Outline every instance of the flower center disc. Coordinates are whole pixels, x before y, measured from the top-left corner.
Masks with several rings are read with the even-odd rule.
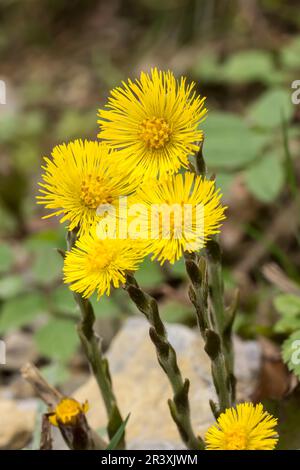
[[[80,196],[81,200],[86,207],[93,209],[97,209],[100,204],[108,204],[112,201],[110,197],[103,181],[100,177],[93,177],[92,175],[88,175],[86,179],[83,182],[81,186],[81,192]]]
[[[106,268],[110,265],[114,258],[115,254],[113,249],[109,250],[111,251],[104,250],[101,241],[97,244],[97,254],[89,257],[88,262],[90,272],[95,273],[97,273]]]
[[[171,135],[171,130],[169,124],[162,118],[158,118],[154,117],[149,119],[144,119],[140,126],[140,136],[145,143],[148,148],[155,149],[159,149],[165,146],[169,142]]]
[[[246,450],[247,448],[247,437],[245,431],[242,429],[236,429],[226,433],[226,449],[229,450]]]

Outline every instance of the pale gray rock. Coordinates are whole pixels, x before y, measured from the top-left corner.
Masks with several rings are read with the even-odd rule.
[[[0,449],[11,450],[23,448],[30,440],[34,429],[35,421],[35,411],[31,408],[20,407],[15,401],[9,400],[0,400],[0,417],[1,421],[0,432]]]

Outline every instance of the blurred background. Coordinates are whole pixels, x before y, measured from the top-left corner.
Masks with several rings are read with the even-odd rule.
[[[54,219],[41,220],[45,212],[35,203],[42,159],[57,144],[81,137],[95,139],[97,135],[97,109],[105,103],[110,88],[152,66],[172,69],[177,76],[184,74],[196,82],[199,93],[206,96],[209,115],[204,125],[205,137],[204,153],[210,174],[216,174],[228,209],[221,240],[223,248],[226,301],[231,301],[235,287],[240,289],[241,299],[234,330],[239,336],[259,342],[262,349],[262,380],[254,398],[268,399],[294,437],[300,416],[297,389],[300,367],[290,361],[290,341],[300,337],[300,316],[299,183],[300,105],[291,104],[292,82],[300,77],[300,17],[299,2],[295,0],[84,0],[0,0],[0,79],[6,83],[6,105],[0,105],[0,336],[7,346],[7,364],[0,367],[0,397],[16,400],[30,397],[30,391],[19,376],[19,367],[30,359],[41,369],[49,381],[68,394],[87,379],[88,369],[80,350],[74,326],[78,320],[71,293],[61,283],[62,262],[55,248],[65,248],[65,229]],[[195,316],[188,301],[183,262],[178,262],[172,270],[146,261],[137,275],[139,282],[160,301],[162,314],[166,321],[195,326]],[[107,348],[126,317],[135,313],[122,290],[96,303],[97,325]],[[282,446],[292,438],[288,435]]]

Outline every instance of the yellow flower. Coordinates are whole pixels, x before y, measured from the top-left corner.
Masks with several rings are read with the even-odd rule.
[[[253,405],[252,403],[244,403],[236,405],[236,408],[231,408],[222,413],[215,424],[209,428],[205,436],[206,446],[206,450],[273,450],[277,443],[278,437],[274,429],[277,424],[277,419],[264,410],[262,404]]]
[[[88,402],[81,404],[73,398],[63,398],[58,404],[53,412],[48,414],[48,419],[52,425],[57,426],[60,424],[69,425],[74,425],[81,414],[85,414],[89,409]]]
[[[179,174],[141,186],[137,191],[128,201],[129,210],[132,216],[135,206],[139,225],[139,237],[145,240],[149,252],[162,263],[167,259],[172,263],[181,257],[184,251],[193,252],[202,248],[209,237],[218,232],[222,221],[225,217],[224,210],[220,202],[221,195],[219,190],[215,190],[215,183],[187,171],[184,175]],[[133,237],[129,231],[129,237]]]
[[[142,72],[139,80],[123,82],[123,87],[118,87],[112,90],[106,109],[99,111],[99,118],[100,130],[99,137],[108,141],[112,147],[118,149],[120,160],[135,173],[141,174],[146,178],[175,173],[181,166],[187,167],[189,154],[195,153],[199,147],[199,143],[203,140],[203,134],[199,127],[200,122],[204,119],[207,110],[204,106],[204,98],[197,97],[194,88],[196,83],[186,84],[186,78],[182,77],[178,82],[170,71],[166,72],[158,71],[155,67],[149,74]]]
[[[110,295],[111,284],[116,288],[125,281],[125,275],[127,271],[135,271],[145,255],[144,251],[141,244],[131,240],[125,239],[99,239],[96,234],[86,233],[78,239],[75,246],[66,254],[64,262],[64,282],[70,284],[70,289],[81,294],[86,298],[90,297],[95,290],[98,294],[98,298],[104,294]]]
[[[45,158],[46,165],[42,167],[45,171],[42,177],[44,182],[40,183],[42,196],[38,196],[38,204],[44,204],[46,208],[54,210],[50,215],[44,217],[61,216],[60,222],[69,221],[68,229],[80,228],[79,234],[87,231],[100,218],[95,214],[100,204],[117,204],[119,197],[131,193],[134,189],[134,184],[128,182],[128,175],[121,172],[113,155],[106,144],[92,141],[77,140],[68,144],[58,145],[53,149],[52,158]]]

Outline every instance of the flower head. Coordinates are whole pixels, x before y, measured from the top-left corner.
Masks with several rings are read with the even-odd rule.
[[[225,217],[224,212],[225,208],[220,203],[221,194],[215,190],[215,182],[201,178],[193,173],[188,172],[183,175],[179,174],[157,181],[150,182],[140,187],[135,194],[129,199],[130,211],[137,207],[140,230],[140,238],[144,239],[150,252],[161,262],[168,260],[172,263],[180,258],[184,251],[193,252],[203,247],[209,237],[218,232],[222,221]]]
[[[91,296],[95,290],[98,294],[98,298],[104,294],[110,294],[111,285],[116,288],[125,281],[125,276],[127,271],[135,271],[145,255],[142,245],[131,240],[125,239],[99,239],[96,234],[86,233],[78,239],[75,246],[66,254],[64,262],[64,282],[69,283],[72,290],[82,294],[86,298]]]
[[[53,149],[52,158],[45,158],[43,180],[40,191],[42,195],[38,197],[38,203],[54,211],[46,217],[61,216],[61,222],[68,221],[68,229],[72,230],[79,226],[79,233],[83,233],[96,223],[99,218],[97,214],[97,208],[101,205],[109,204],[114,205],[119,197],[131,193],[136,185],[128,182],[128,174],[120,172],[115,158],[112,158],[112,153],[106,144],[93,141],[77,140],[68,144],[58,145]]]
[[[262,404],[253,405],[252,403],[244,403],[236,405],[236,408],[231,408],[222,413],[215,424],[209,428],[205,436],[206,446],[206,450],[273,450],[277,443],[278,437],[274,429],[277,424],[277,419],[264,410]]]
[[[188,160],[188,155],[197,151],[203,138],[202,132],[199,128],[199,123],[205,118],[206,110],[203,99],[196,95],[193,83],[187,85],[184,76],[178,82],[172,73],[159,71],[155,67],[150,74],[142,72],[139,80],[123,82],[123,87],[118,87],[112,90],[106,109],[99,111],[99,118],[100,130],[99,137],[109,142],[112,147],[119,150],[118,154],[126,166],[132,169],[134,176],[137,172],[146,178],[175,173],[182,166],[187,166]]]
[[[80,415],[84,414],[88,411],[89,407],[87,401],[85,403],[81,404],[76,400],[72,398],[63,398],[58,404],[53,412],[48,414],[48,418],[51,424],[58,426],[59,424],[68,425],[75,425]]]

